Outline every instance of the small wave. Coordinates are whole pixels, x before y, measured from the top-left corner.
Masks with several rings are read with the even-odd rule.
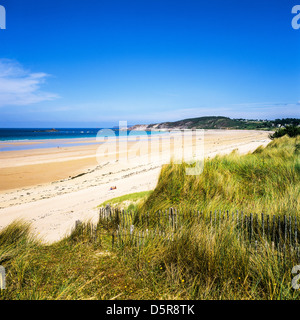
[[[10,143],[22,141],[33,141],[37,139],[15,139],[11,140],[10,138],[10,140],[2,139],[0,137],[0,142],[8,142]]]

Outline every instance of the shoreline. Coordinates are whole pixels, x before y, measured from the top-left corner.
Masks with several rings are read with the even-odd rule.
[[[41,139],[23,140],[7,140],[0,141],[0,157],[2,152],[18,151],[33,150],[46,149],[65,148],[73,146],[78,147],[88,145],[92,145],[101,144],[104,137],[83,137],[77,138],[78,137],[74,138]],[[144,137],[145,140],[151,135],[139,134],[135,135],[130,135],[126,138],[124,135],[108,136],[107,139],[113,141],[116,137],[120,141],[127,138],[133,139],[137,137]],[[167,132],[160,132],[160,131],[155,134],[151,137],[155,137],[166,136]]]
[[[97,145],[87,145],[83,146],[71,147],[59,149],[36,149],[32,150],[0,152],[0,230],[16,219],[22,218],[31,223],[33,231],[39,233],[45,242],[57,241],[70,231],[76,220],[98,219],[98,211],[96,207],[103,202],[115,197],[130,193],[152,190],[155,188],[162,164],[157,155],[152,151],[150,160],[147,154],[139,160],[132,151],[132,158],[128,163],[116,160],[116,154],[112,153],[105,159],[100,160],[96,158]],[[260,145],[266,145],[271,141],[267,138],[269,132],[249,130],[205,130],[204,142],[205,148],[205,157],[213,157],[217,154],[229,153],[235,149],[242,153],[253,151]],[[117,185],[117,190],[109,190],[111,185]],[[167,138],[162,142],[167,143]],[[14,185],[14,188],[7,188]]]

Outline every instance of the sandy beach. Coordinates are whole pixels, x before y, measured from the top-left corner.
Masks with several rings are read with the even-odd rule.
[[[130,161],[121,161],[122,141],[118,150],[111,149],[105,157],[99,157],[99,144],[90,144],[83,141],[82,145],[57,148],[49,148],[0,152],[0,230],[18,218],[31,223],[33,232],[39,235],[42,241],[50,243],[58,240],[70,232],[76,220],[91,220],[96,222],[98,218],[98,211],[97,206],[103,202],[115,197],[130,193],[151,190],[155,188],[162,163],[159,157],[159,153],[144,147],[142,156],[137,156],[134,150],[130,151]],[[260,145],[267,145],[270,141],[268,137],[269,132],[264,131],[230,130],[204,130],[204,156],[209,157],[230,152],[236,148],[241,153],[253,151]],[[163,153],[169,140],[162,135],[162,149]],[[176,150],[177,144],[172,142],[172,147]],[[117,186],[116,190],[110,190],[110,186]],[[191,146],[195,141],[190,138],[189,142]],[[128,146],[133,146],[135,142],[130,142]],[[65,142],[72,144],[71,140]],[[17,142],[18,146],[23,142]],[[148,152],[152,153],[150,158]]]

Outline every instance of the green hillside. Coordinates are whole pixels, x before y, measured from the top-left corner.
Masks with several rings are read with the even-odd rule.
[[[271,123],[267,122],[251,120],[243,120],[231,119],[227,117],[216,116],[214,117],[203,117],[187,119],[174,122],[169,122],[163,123],[158,127],[166,127],[170,128],[175,127],[183,127],[187,129],[199,128],[204,129],[225,129],[229,128],[234,129],[246,129],[265,128],[269,128],[272,126]]]
[[[206,116],[204,117],[191,118],[172,122],[164,122],[156,124],[142,125],[145,127],[146,125],[146,130],[157,129],[173,129],[177,128],[182,129],[248,129],[273,130],[278,127],[289,125],[293,125],[296,126],[300,125],[300,119],[288,118],[284,119],[268,120],[261,120],[257,119],[253,120],[245,119],[232,119],[228,117],[220,116]],[[136,130],[140,129],[140,125],[136,125],[131,128],[132,130]]]

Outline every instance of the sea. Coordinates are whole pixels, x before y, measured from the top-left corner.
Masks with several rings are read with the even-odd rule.
[[[24,150],[45,148],[58,147],[66,147],[82,145],[95,144],[100,142],[94,142],[99,132],[108,137],[119,136],[126,136],[126,132],[113,128],[109,129],[105,128],[31,128],[0,128],[0,151],[9,151]],[[135,131],[136,130],[129,131],[128,129],[127,136],[130,132],[130,136],[137,136],[164,133],[159,131],[155,132]],[[85,140],[85,143],[81,142]]]

